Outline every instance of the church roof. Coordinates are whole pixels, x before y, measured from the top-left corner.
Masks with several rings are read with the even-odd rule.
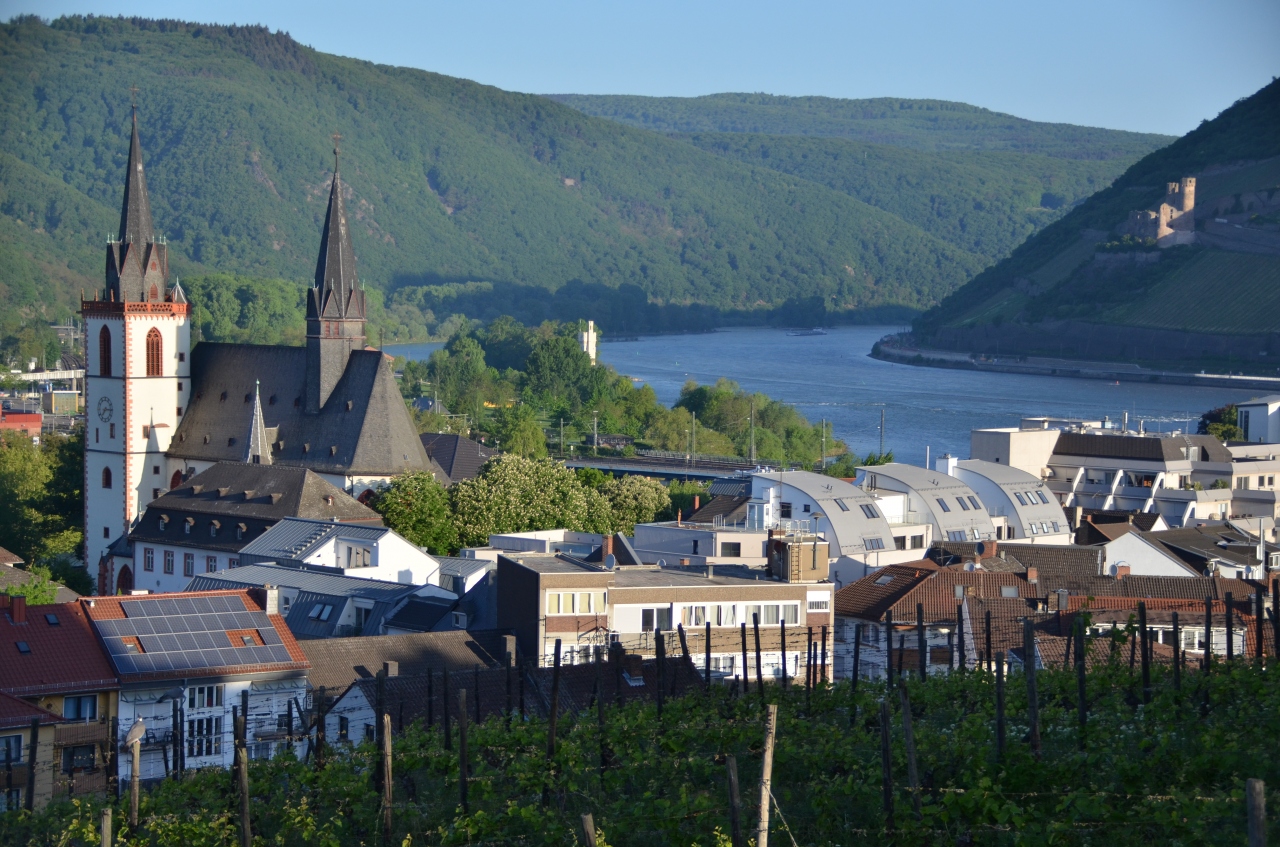
[[[167,452],[173,457],[204,461],[241,461],[254,413],[254,393],[260,390],[262,416],[274,464],[304,467],[322,473],[388,476],[413,471],[431,471],[431,466],[389,367],[378,351],[352,351],[341,379],[318,414],[305,413],[306,347],[203,343],[192,350],[192,391],[190,403]]]
[[[424,433],[418,437],[431,460],[437,464],[447,477],[444,481],[447,484],[476,477],[481,467],[498,452],[461,435],[449,433]]]
[[[335,148],[335,168],[317,263],[313,288],[308,295],[308,317],[333,319],[350,317],[363,319],[365,315],[364,292],[359,289],[353,248],[345,211],[344,188],[337,166]]]
[[[132,132],[119,231],[119,241],[126,243],[144,244],[154,241],[154,232],[150,206],[142,160],[142,153],[139,139],[136,109],[132,121]]]

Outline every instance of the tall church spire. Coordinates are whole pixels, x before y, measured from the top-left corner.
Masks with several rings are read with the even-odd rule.
[[[142,160],[142,153],[139,139],[136,104],[133,106],[132,130],[123,203],[121,213],[119,232],[119,241],[127,243],[144,244],[154,241],[154,234],[152,218]]]
[[[260,396],[260,383],[255,382],[255,389],[250,430],[242,460],[244,463],[272,465],[272,456],[265,429]]]
[[[307,293],[307,365],[306,412],[317,413],[323,407],[345,370],[351,351],[363,349],[365,341],[365,292],[358,285],[354,252],[345,209],[344,188],[340,177],[337,142],[341,137],[335,134],[335,165],[313,287]]]

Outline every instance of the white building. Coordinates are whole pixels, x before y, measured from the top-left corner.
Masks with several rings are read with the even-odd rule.
[[[240,564],[271,564],[322,567],[341,574],[404,584],[438,586],[440,581],[440,564],[434,557],[388,528],[296,518],[284,518],[240,551]]]
[[[857,484],[878,498],[902,495],[907,520],[930,524],[935,538],[953,541],[976,541],[998,539],[996,521],[1003,527],[1004,521],[988,513],[988,508],[965,482],[939,469],[928,469],[902,463],[889,464],[858,468]],[[950,459],[944,458],[938,464],[945,466]]]
[[[941,457],[937,468],[967,484],[992,517],[1004,518],[1004,526],[996,525],[997,539],[1019,540],[1047,544],[1072,544],[1071,529],[1062,508],[1041,479],[1015,467],[974,459],[960,461],[949,457]]]
[[[1273,444],[1280,443],[1280,394],[1274,394],[1253,399],[1247,402],[1237,404],[1237,424],[1244,433],[1244,441],[1256,443],[1260,442]]]

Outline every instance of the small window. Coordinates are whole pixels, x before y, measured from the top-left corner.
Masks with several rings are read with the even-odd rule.
[[[720,557],[735,558],[741,556],[741,542],[722,542],[720,546]]]
[[[971,509],[963,497],[957,496],[956,499],[961,508],[962,511],[968,511]]]
[[[142,652],[140,643],[134,638],[130,638],[123,641],[123,645],[127,654],[137,654]]]
[[[46,622],[49,626],[59,626],[60,624],[59,620],[56,614],[52,613],[48,613],[44,615]]]
[[[241,646],[248,647],[254,646],[255,642],[252,636],[248,635],[240,635]]]
[[[1038,529],[1038,525],[1032,521],[1029,525],[1029,528],[1032,535],[1035,535],[1039,534]]]
[[[1056,521],[1052,522],[1053,532],[1056,533],[1060,532],[1060,523]]]
[[[1001,586],[1000,593],[1002,598],[1017,598],[1019,595],[1017,586],[1011,585]]]
[[[937,502],[944,513],[948,513],[951,511],[949,507],[943,498],[936,498]]]
[[[16,648],[20,654],[30,654],[31,651],[28,643],[24,641],[17,641],[16,644]]]
[[[206,573],[213,573],[217,571],[217,556],[206,556]]]
[[[837,506],[840,510],[845,512],[849,511],[848,505],[841,499],[836,499],[835,502]]]
[[[967,531],[963,530],[951,530],[947,532],[947,540],[959,542],[967,541],[968,539]]]
[[[807,514],[811,512],[811,508],[810,504],[805,504],[803,507],[803,512]]]
[[[809,612],[821,612],[828,611],[830,607],[830,601],[827,599],[809,599],[807,606]]]
[[[326,604],[320,613],[319,620],[322,621],[327,621],[330,617],[334,608],[332,605]]]
[[[111,489],[113,482],[111,469],[103,467],[101,478],[102,489]]]
[[[174,572],[174,559],[175,555],[173,551],[164,551],[164,573],[172,575]]]
[[[22,756],[22,742],[23,736],[19,734],[0,736],[0,764],[4,764],[12,762],[17,763],[23,761]]]
[[[965,586],[958,584],[954,586],[954,595],[956,599],[963,599],[965,595]]]
[[[94,695],[82,695],[64,697],[63,718],[70,720],[97,720],[97,713],[98,697]]]
[[[924,534],[911,536],[910,545],[910,549],[923,549],[924,545]]]
[[[1020,505],[1024,506],[1028,505],[1022,493],[1020,492],[1015,492],[1015,496],[1018,501]]]
[[[883,539],[879,537],[869,537],[863,539],[864,547],[867,550],[881,550],[885,549],[885,545]]]
[[[788,502],[780,503],[779,514],[780,518],[785,519],[790,519],[792,516],[792,504]]]
[[[979,501],[975,496],[969,496],[968,499],[974,510],[981,511],[982,509],[981,503]]]
[[[862,511],[867,518],[874,519],[880,517],[874,505],[868,504],[859,504]]]
[[[892,582],[894,578],[892,574],[887,573],[882,575],[875,580],[875,584],[882,586],[887,585]]]
[[[143,553],[143,570],[149,572],[154,571],[155,560],[154,549],[152,548],[144,548]]]
[[[894,545],[896,550],[903,550],[907,549],[907,538],[904,536],[894,536]]]
[[[338,733],[338,740],[343,741],[349,740],[349,718],[340,715],[338,719],[339,724]]]
[[[1043,491],[1037,491],[1036,494],[1038,498],[1042,504],[1050,504],[1048,499]]]

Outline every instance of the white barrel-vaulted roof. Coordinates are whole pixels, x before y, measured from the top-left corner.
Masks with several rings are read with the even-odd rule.
[[[1003,464],[974,459],[955,462],[954,476],[974,489],[992,513],[1006,516],[1011,538],[1058,543],[1070,543],[1070,532],[1065,515],[1055,496],[1039,478],[1022,470]]]
[[[859,556],[877,550],[894,550],[894,539],[888,522],[875,499],[862,489],[839,478],[803,471],[758,473],[753,475],[751,490],[753,504],[769,504],[771,521],[786,521],[786,517],[772,510],[789,503],[791,520],[809,521],[809,528],[824,536],[830,544],[830,556]],[[814,513],[822,514],[822,518],[814,520]],[[770,489],[776,489],[776,494],[771,495]]]
[[[995,538],[995,527],[988,513],[987,506],[973,489],[960,479],[939,471],[903,463],[890,463],[882,465],[859,467],[856,483],[869,491],[897,492],[908,494],[907,512],[920,514],[918,520],[932,522],[936,540],[973,541]]]

